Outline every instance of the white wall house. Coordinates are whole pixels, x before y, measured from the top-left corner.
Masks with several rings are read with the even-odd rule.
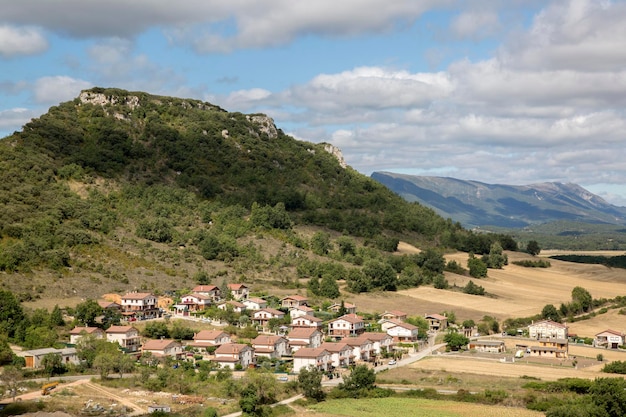
[[[566,325],[549,320],[543,320],[532,324],[528,326],[529,337],[535,339],[547,338],[566,339],[568,338],[568,328]]]
[[[105,331],[106,335],[107,341],[111,342],[115,342],[119,344],[121,348],[122,348],[128,352],[134,352],[138,351],[140,344],[140,338],[138,330],[131,326],[112,326]]]
[[[238,363],[245,369],[254,363],[254,349],[245,344],[229,343],[230,344],[225,344],[218,347],[215,352],[215,357],[211,360],[223,367],[229,367],[234,370]]]
[[[294,373],[299,373],[301,369],[313,367],[322,371],[329,371],[331,364],[331,355],[327,350],[320,348],[302,348],[293,354],[293,369]]]

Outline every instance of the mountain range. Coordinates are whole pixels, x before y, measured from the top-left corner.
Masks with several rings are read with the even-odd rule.
[[[550,182],[518,186],[512,185],[492,184],[446,177],[403,175],[389,172],[373,172],[371,177],[411,202],[417,202],[431,208],[444,217],[460,223],[466,227],[475,227],[494,226],[506,228],[520,228],[532,225],[557,221],[572,221],[588,223],[600,223],[622,225],[626,224],[626,208],[612,205],[577,184]]]

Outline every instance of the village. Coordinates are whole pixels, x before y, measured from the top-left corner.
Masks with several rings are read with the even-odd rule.
[[[569,343],[578,341],[576,335],[569,334],[567,325],[544,319],[531,324],[514,341],[478,334],[476,327],[465,328],[449,323],[447,316],[436,313],[425,313],[423,317],[428,327],[425,334],[420,334],[418,327],[407,322],[407,313],[397,310],[385,311],[376,322],[367,321],[357,313],[357,307],[349,302],[331,303],[325,311],[316,311],[309,304],[309,299],[301,295],[291,295],[278,299],[280,306],[270,307],[264,298],[250,296],[250,288],[242,283],[227,284],[229,293],[226,297],[217,285],[198,285],[189,293],[179,297],[177,303],[170,297],[144,292],[131,292],[124,295],[108,294],[97,303],[105,310],[113,310],[122,317],[122,322],[105,329],[93,326],[78,326],[69,331],[69,340],[63,349],[48,348],[20,351],[15,354],[24,358],[26,368],[40,368],[45,356],[52,353],[61,356],[64,364],[80,364],[75,346],[85,335],[117,343],[122,351],[137,358],[149,356],[157,360],[209,360],[215,367],[242,370],[255,367],[262,361],[279,361],[286,373],[297,374],[303,369],[313,367],[324,372],[329,377],[338,376],[355,364],[367,364],[373,367],[385,363],[392,365],[405,354],[416,352],[443,340],[441,335],[450,332],[457,332],[467,338],[468,344],[452,348],[482,353],[508,355],[513,360],[525,357],[552,360],[565,360],[569,358]],[[174,319],[190,320],[205,325],[206,329],[194,332],[192,340],[176,340],[172,338],[153,339],[142,336],[134,323]],[[258,335],[249,339],[240,338],[223,330],[228,323],[220,318],[209,318],[205,314],[211,305],[247,319],[237,321],[254,326]],[[617,349],[625,345],[625,334],[608,329],[595,335],[592,345],[600,348]],[[332,317],[325,321],[317,316]]]

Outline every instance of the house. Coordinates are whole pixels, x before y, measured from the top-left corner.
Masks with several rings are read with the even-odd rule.
[[[475,350],[479,352],[492,353],[502,353],[506,352],[505,344],[503,341],[487,340],[479,340],[475,341],[471,341],[468,345],[468,349]]]
[[[76,327],[70,331],[70,344],[76,344],[83,336],[87,335],[91,335],[98,339],[104,339],[106,336],[104,330],[97,327]]]
[[[532,324],[528,326],[529,337],[533,339],[550,338],[567,339],[568,335],[568,327],[560,323],[555,322],[551,320],[543,320]]]
[[[303,296],[297,295],[291,295],[281,299],[281,304],[283,308],[291,308],[299,306],[308,306],[308,298]]]
[[[183,355],[183,351],[182,346],[180,342],[170,339],[159,339],[155,340],[150,340],[145,342],[141,348],[142,354],[149,353],[156,357],[169,357],[178,358]]]
[[[625,336],[624,333],[609,329],[606,330],[595,335],[593,345],[596,347],[603,347],[611,349],[616,349],[624,345],[624,340]]]
[[[210,297],[213,302],[217,302],[221,300],[221,292],[220,288],[214,285],[198,285],[192,289],[192,293],[206,296]]]
[[[140,338],[139,333],[137,329],[131,326],[112,326],[105,331],[106,335],[107,341],[111,342],[115,342],[119,344],[122,349],[127,352],[134,352],[138,351],[140,344]]]
[[[41,349],[31,350],[16,352],[16,355],[25,359],[25,368],[39,368],[43,366],[42,361],[45,356],[52,354],[60,356],[63,364],[79,364],[80,362],[75,348],[66,348],[62,349],[48,348],[43,348]]]
[[[261,298],[249,298],[242,301],[242,302],[246,307],[247,310],[250,310],[255,311],[263,309],[267,307],[267,301]]]
[[[223,310],[231,309],[235,312],[238,313],[242,313],[245,309],[246,311],[246,306],[242,303],[237,301],[231,300],[230,300],[217,305],[217,308]]]
[[[547,337],[549,338],[542,338],[538,339],[539,346],[532,346],[528,349],[530,349],[530,356],[564,359],[568,357],[568,339],[556,338]]]
[[[395,319],[382,319],[377,322],[379,323],[381,327],[381,331],[385,332],[385,333],[391,328],[403,323],[402,321]]]
[[[171,411],[171,406],[167,405],[149,405],[148,408],[148,412],[149,414],[157,412],[168,413],[172,412]]]
[[[292,352],[296,352],[298,350],[302,348],[316,348],[320,346],[322,342],[322,333],[318,330],[311,327],[307,328],[303,327],[301,328],[295,328],[291,330],[287,336]]]
[[[259,325],[264,328],[268,326],[270,320],[275,319],[282,319],[286,316],[283,312],[272,308],[264,308],[253,313],[252,320]]]
[[[418,339],[418,327],[411,324],[402,322],[398,322],[395,326],[388,328],[386,332],[389,335],[393,338],[394,342],[403,343],[415,343]]]
[[[180,314],[187,315],[191,312],[196,312],[204,310],[210,307],[212,300],[210,296],[197,293],[191,293],[193,294],[188,294],[181,297],[181,301],[175,305],[176,312]]]
[[[376,355],[379,355],[386,352],[391,352],[394,346],[394,342],[393,337],[386,333],[374,332],[366,332],[362,334],[357,338],[364,338],[368,339],[372,342],[374,351]]]
[[[215,352],[215,357],[211,361],[215,362],[223,367],[229,367],[234,370],[239,364],[242,368],[246,368],[253,364],[254,364],[254,349],[246,344],[228,343],[218,347]]]
[[[426,314],[425,317],[429,324],[429,330],[435,332],[446,329],[448,326],[448,321],[446,316],[438,314]]]
[[[287,339],[281,336],[269,335],[260,335],[251,341],[256,356],[262,356],[270,358],[280,358],[289,354],[289,343]]]
[[[567,351],[551,346],[532,346],[528,349],[530,349],[530,356],[537,357],[563,359],[567,358]]]
[[[121,311],[121,304],[112,301],[106,300],[98,300],[98,303],[103,310],[106,310]]]
[[[331,366],[334,368],[345,368],[354,363],[353,348],[346,343],[342,342],[324,342],[319,348],[324,349],[330,353],[331,357]]]
[[[293,354],[293,373],[299,373],[301,369],[313,367],[324,372],[329,371],[331,364],[331,354],[327,350],[320,348],[301,348]]]
[[[341,340],[352,348],[352,354],[355,361],[370,361],[374,359],[376,355],[373,342],[369,338],[360,337],[356,338],[346,338]]]
[[[407,313],[404,312],[399,310],[390,310],[392,311],[387,311],[381,315],[381,320],[396,320],[404,322],[407,318]]]
[[[121,300],[122,311],[122,315],[128,319],[135,319],[139,320],[146,319],[155,318],[160,316],[160,310],[157,305],[157,298],[154,294],[148,293],[131,292],[123,296]]]
[[[232,283],[227,285],[228,289],[230,290],[231,294],[235,300],[240,300],[247,299],[249,295],[249,289],[245,284],[237,283]]]
[[[290,316],[292,319],[301,316],[308,315],[313,316],[315,310],[312,308],[305,305],[300,305],[302,306],[295,306],[290,308],[289,311]]]
[[[291,323],[292,327],[313,327],[321,329],[323,324],[323,320],[319,318],[309,315],[305,315],[303,316],[299,316],[292,319]]]
[[[218,330],[203,330],[193,335],[194,341],[188,345],[203,348],[214,346],[218,346],[223,344],[232,343],[231,337],[228,333]]]
[[[346,302],[343,303],[344,310],[344,314],[356,314],[356,306],[353,304]],[[327,309],[330,311],[336,314],[340,313],[341,309],[341,303],[334,303]]]
[[[365,322],[361,317],[355,314],[347,314],[338,318],[328,322],[328,332],[330,337],[341,338],[358,336],[365,331]]]

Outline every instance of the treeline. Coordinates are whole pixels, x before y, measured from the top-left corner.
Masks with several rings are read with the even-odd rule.
[[[606,266],[612,268],[626,268],[626,255],[611,256],[591,255],[554,255],[549,257],[553,259],[571,262],[589,264],[598,264]]]

